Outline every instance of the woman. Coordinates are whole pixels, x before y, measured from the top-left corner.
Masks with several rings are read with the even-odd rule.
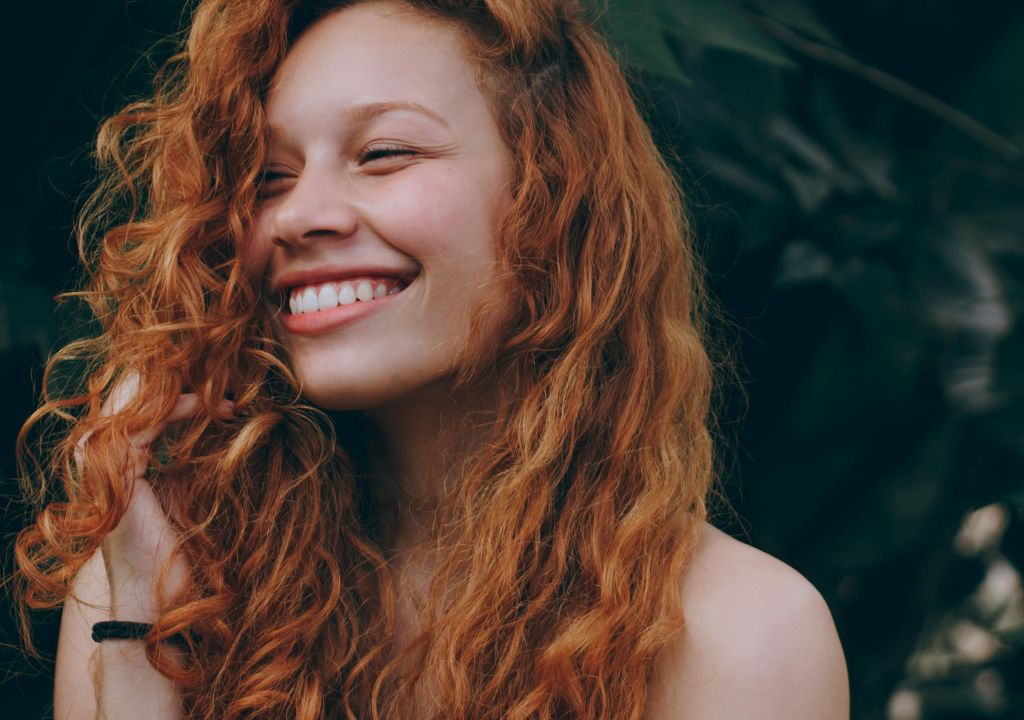
[[[198,6],[185,49],[159,78],[154,99],[131,106],[103,125],[98,148],[111,173],[85,212],[81,236],[92,279],[86,297],[105,327],[101,337],[68,347],[48,368],[49,389],[63,360],[87,365],[87,388],[49,397],[22,434],[70,423],[39,482],[58,472],[65,497],[46,506],[17,544],[27,606],[65,604],[56,670],[56,718],[352,718],[848,718],[845,667],[831,617],[817,592],[797,572],[705,524],[712,467],[708,410],[712,376],[702,341],[700,285],[675,185],[633,103],[622,74],[574,0],[372,0],[361,2],[210,0]],[[152,624],[143,640],[91,638],[93,624],[111,619]]]

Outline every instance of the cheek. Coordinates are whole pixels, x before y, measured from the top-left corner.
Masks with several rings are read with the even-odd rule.
[[[373,210],[376,226],[383,237],[415,257],[429,263],[432,256],[458,257],[479,256],[483,249],[489,257],[492,240],[491,213],[478,177],[457,173],[454,168],[439,166],[429,167],[425,165],[402,177],[396,175],[394,184],[381,194]]]
[[[260,288],[269,268],[273,245],[269,240],[269,237],[264,230],[265,223],[257,219],[244,240],[237,249],[237,254],[243,273],[256,289]]]

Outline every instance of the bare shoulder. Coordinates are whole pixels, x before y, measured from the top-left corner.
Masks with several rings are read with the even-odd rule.
[[[691,567],[681,581],[687,626],[683,634],[667,648],[659,663],[651,688],[651,700],[647,720],[722,720],[741,717],[750,720],[849,720],[849,692],[846,665],[832,615],[820,593],[806,578],[785,563],[706,524]]]

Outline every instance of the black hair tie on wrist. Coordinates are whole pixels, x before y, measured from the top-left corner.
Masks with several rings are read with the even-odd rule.
[[[92,627],[92,639],[96,642],[111,639],[124,639],[139,640],[144,638],[153,625],[147,623],[124,621],[102,621],[95,623]]]
[[[92,627],[92,641],[99,642],[106,640],[120,639],[131,640],[140,640],[145,638],[152,626],[151,624],[131,621],[119,621],[114,620],[97,622]],[[186,645],[186,640],[182,635],[178,634],[167,638],[168,641],[178,645]]]

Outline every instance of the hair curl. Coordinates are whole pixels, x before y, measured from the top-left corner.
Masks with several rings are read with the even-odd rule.
[[[126,508],[116,450],[128,434],[163,415],[183,389],[198,393],[208,410],[163,440],[153,481],[181,532],[180,548],[193,570],[186,592],[166,606],[155,635],[192,630],[198,639],[183,659],[173,661],[148,644],[150,661],[179,684],[188,717],[401,718],[421,687],[430,687],[445,718],[641,718],[655,656],[683,627],[680,579],[698,541],[713,475],[710,400],[714,373],[705,348],[704,292],[677,183],[652,141],[621,70],[577,0],[403,0],[404,5],[461,29],[514,165],[514,204],[499,226],[498,255],[509,280],[512,312],[491,352],[469,347],[456,379],[466,384],[485,368],[498,369],[500,410],[492,435],[443,505],[444,552],[426,600],[423,634],[397,659],[388,652],[395,625],[395,589],[379,544],[380,519],[361,469],[359,428],[335,427],[327,416],[306,404],[236,257],[251,219],[256,183],[267,145],[263,100],[276,69],[299,33],[326,13],[356,3],[291,0],[202,0],[194,14],[185,46],[160,70],[152,98],[132,104],[103,123],[96,148],[104,178],[81,214],[77,237],[89,284],[81,293],[104,330],[63,348],[46,365],[42,403],[18,438],[22,473],[41,509],[35,523],[21,533],[15,546],[23,609],[58,606],[76,574]],[[116,416],[101,417],[100,405],[123,372],[139,372],[142,390],[137,401]],[[236,400],[237,418],[216,421],[212,410],[224,395]],[[81,468],[74,465],[75,447],[89,437]]]

